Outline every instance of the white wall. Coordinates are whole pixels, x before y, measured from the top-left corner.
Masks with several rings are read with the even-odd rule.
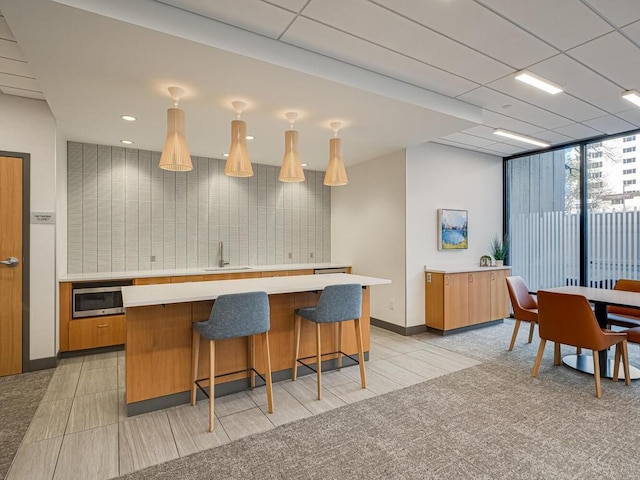
[[[428,143],[407,149],[407,214],[407,264],[406,268],[407,298],[407,326],[424,325],[424,266],[442,267],[478,265],[480,256],[488,253],[489,242],[493,236],[502,234],[503,196],[502,158],[434,143]],[[437,246],[437,212],[439,208],[468,210],[469,249],[456,251],[438,251]]]
[[[405,208],[405,151],[401,150],[392,154],[377,158],[349,168],[347,172],[349,181],[348,186],[332,188],[331,223],[332,241],[332,261],[351,263],[356,274],[392,279],[392,284],[372,287],[371,302],[371,316],[378,319],[401,326],[405,326],[405,245],[406,241]],[[394,310],[390,309],[390,302],[394,302]]]
[[[0,94],[0,150],[31,154],[30,211],[52,212],[56,211],[56,122],[45,101]],[[30,359],[53,357],[56,353],[56,290],[57,286],[55,264],[56,255],[55,242],[55,225],[30,225],[30,259],[31,263],[30,280]]]

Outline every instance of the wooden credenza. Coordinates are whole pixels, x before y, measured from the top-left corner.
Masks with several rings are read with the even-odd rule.
[[[428,329],[443,333],[505,318],[509,315],[509,301],[505,278],[510,274],[510,267],[478,267],[477,269],[459,270],[452,271],[430,270],[425,270],[425,322]]]

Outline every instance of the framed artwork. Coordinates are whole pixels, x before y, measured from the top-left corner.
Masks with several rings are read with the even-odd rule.
[[[438,209],[438,250],[459,250],[468,248],[468,210]]]

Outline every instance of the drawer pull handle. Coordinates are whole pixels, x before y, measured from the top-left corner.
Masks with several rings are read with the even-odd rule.
[[[107,324],[101,324],[97,326],[99,327],[97,328],[104,328],[110,326]]]

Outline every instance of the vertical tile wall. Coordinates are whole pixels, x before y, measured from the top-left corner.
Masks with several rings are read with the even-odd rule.
[[[307,181],[300,183],[283,183],[278,181],[279,167],[254,164],[254,176],[249,178],[231,178],[224,175],[224,160],[192,157],[194,169],[189,172],[167,172],[158,168],[160,153],[118,147],[68,142],[68,273],[85,273],[153,270],[218,266],[218,241],[224,241],[225,259],[232,265],[263,265],[297,263],[318,263],[330,261],[331,189],[322,184],[324,172],[305,171]]]

